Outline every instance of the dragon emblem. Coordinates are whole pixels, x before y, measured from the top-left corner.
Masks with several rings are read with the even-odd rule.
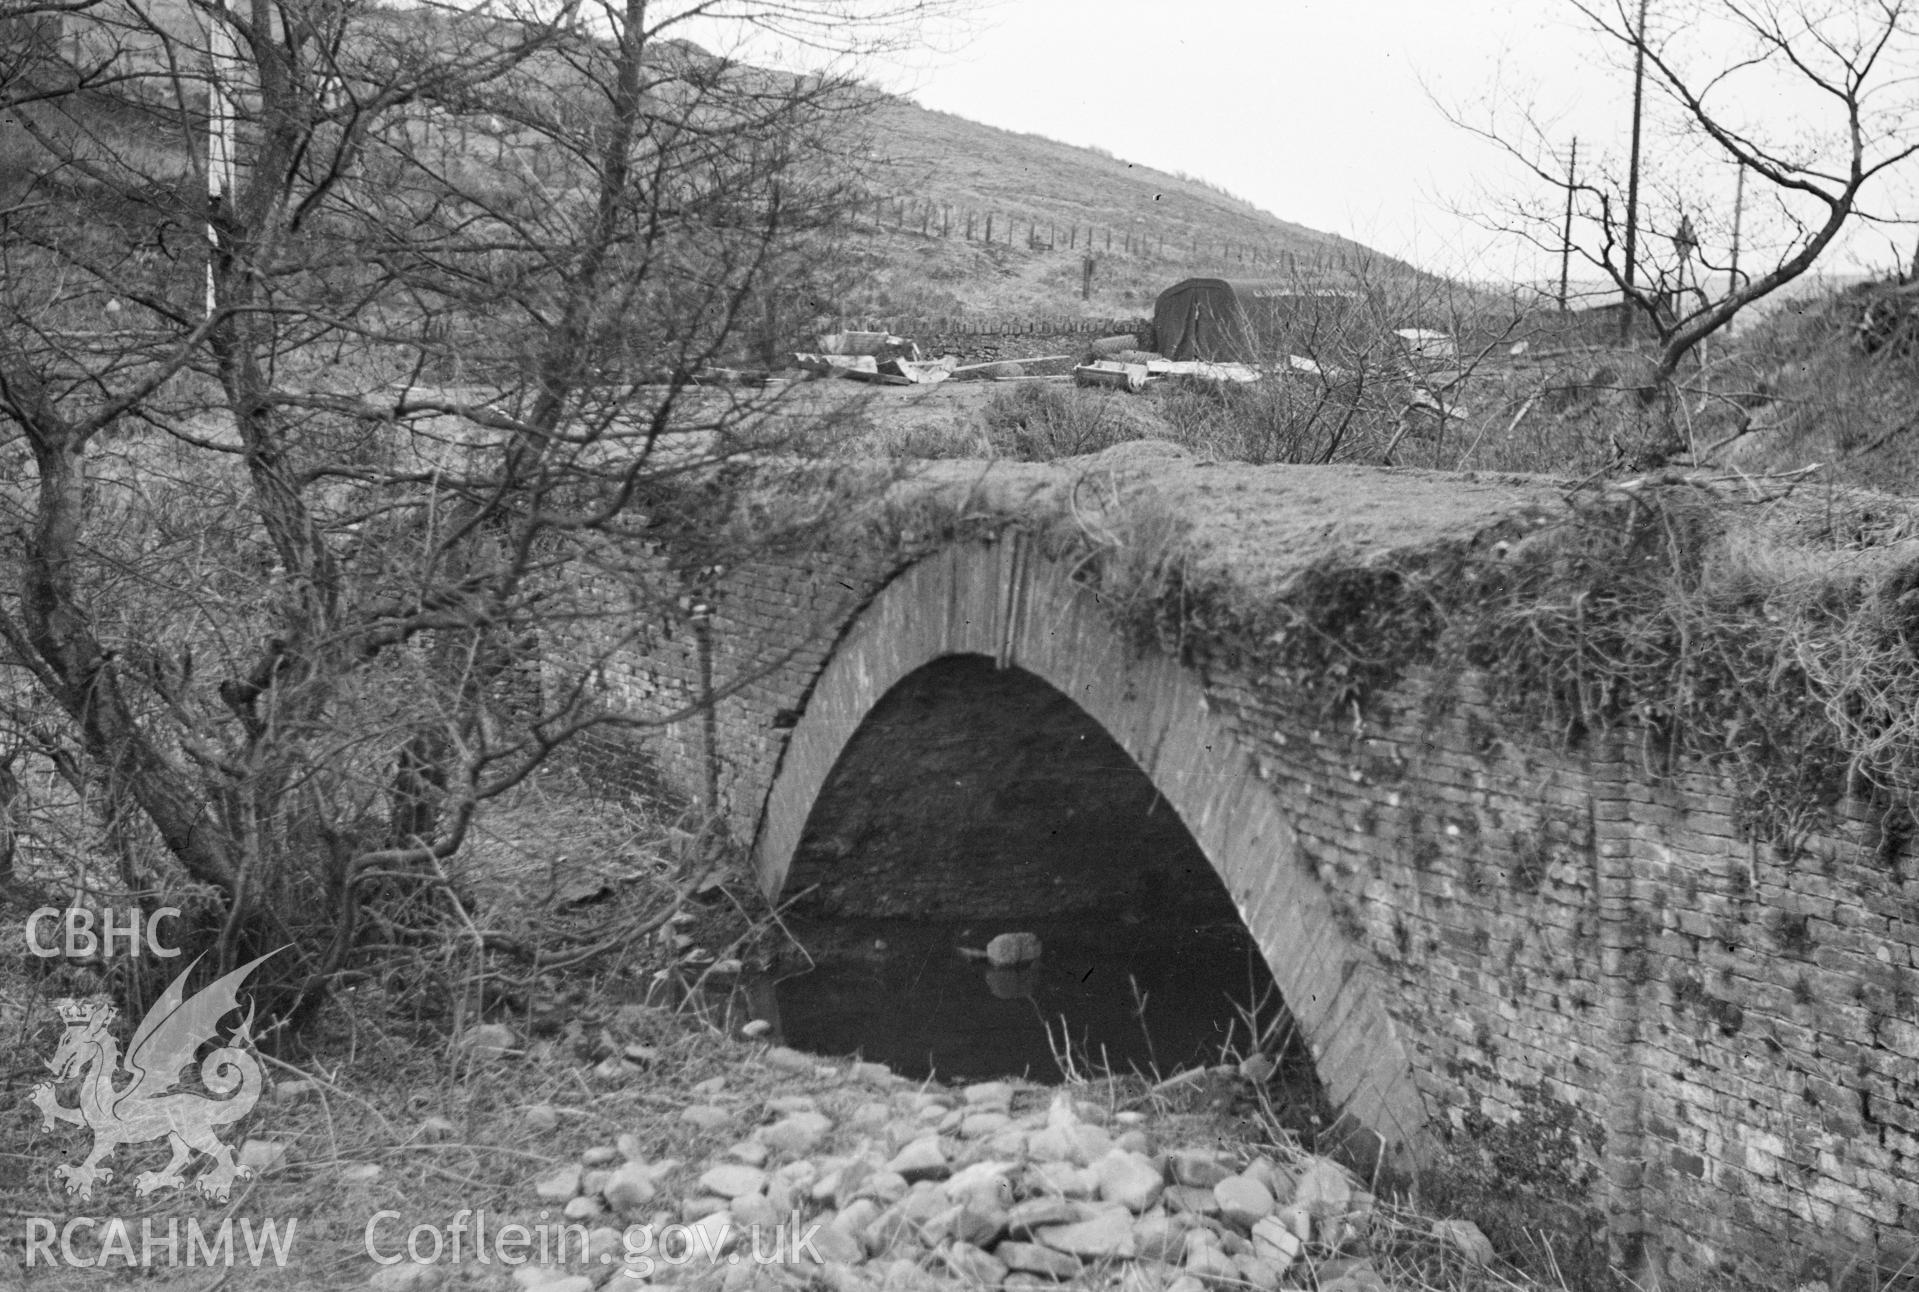
[[[238,1007],[238,986],[268,955],[245,964],[184,1000],[184,985],[193,963],[177,976],[135,1029],[123,1064],[132,1081],[117,1091],[114,1082],[123,1065],[117,1041],[108,1029],[119,1012],[105,999],[60,1000],[56,1007],[67,1027],[48,1065],[57,1082],[80,1076],[77,1106],[57,1103],[54,1082],[39,1082],[30,1095],[44,1115],[45,1130],[60,1122],[92,1128],[95,1143],[83,1162],[55,1168],[69,1192],[91,1200],[93,1184],[110,1182],[115,1172],[101,1164],[118,1146],[167,1138],[173,1155],[162,1171],[142,1171],[134,1180],[139,1196],[184,1184],[182,1170],[195,1150],[213,1159],[215,1166],[196,1180],[199,1191],[210,1200],[227,1201],[234,1180],[253,1174],[250,1168],[237,1164],[232,1149],[215,1136],[214,1129],[237,1121],[250,1111],[262,1092],[263,1071],[251,1048],[252,1011],[200,1064],[201,1081],[214,1097],[177,1089],[182,1069],[205,1041],[215,1040],[219,1021]]]

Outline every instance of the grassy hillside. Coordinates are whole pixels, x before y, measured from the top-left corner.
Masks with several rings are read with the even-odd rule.
[[[1138,229],[1155,248],[1163,239],[1168,256],[1192,257],[1195,242],[1207,257],[1251,265],[1255,252],[1270,263],[1287,251],[1309,260],[1361,254],[1363,247],[1286,221],[1205,183],[1132,163],[1099,150],[1068,145],[1037,135],[1007,131],[894,98],[885,100],[872,115],[872,126],[884,141],[883,157],[907,194],[962,210],[999,212],[1002,235],[1007,216],[1024,226],[1032,220],[1055,227],[1063,243],[1072,224],[1112,231],[1116,242],[1126,229]]]
[[[1097,150],[988,126],[876,92],[849,100],[842,161],[872,198],[856,214],[844,251],[850,268],[837,299],[817,301],[821,312],[851,315],[1058,314],[1125,317],[1147,311],[1159,290],[1184,277],[1204,274],[1337,280],[1364,265],[1369,276],[1407,270],[1355,243],[1285,221],[1202,181],[1141,166]],[[155,0],[129,22],[116,7],[67,23],[66,44],[102,59],[113,51],[136,77],[163,73],[175,59],[190,71],[204,57],[205,35],[184,0]],[[90,127],[153,173],[188,174],[188,151],[174,129],[130,128],[97,120],[91,104],[81,103],[81,129]],[[396,7],[375,10],[358,31],[363,40],[398,35],[388,27],[443,29],[462,49],[482,44],[488,19]],[[501,152],[496,119],[456,115],[441,141],[475,139],[461,171],[485,170]],[[31,141],[16,131],[0,131],[0,195],[45,165]],[[164,102],[176,86],[171,82],[137,87],[131,97]],[[705,59],[696,48],[675,40],[659,46],[674,58]],[[1083,275],[1089,250],[1095,261],[1089,290]],[[754,71],[777,82],[784,74]]]
[[[864,251],[870,280],[845,303],[848,311],[882,314],[1036,312],[1097,316],[1141,312],[1163,286],[1192,275],[1342,279],[1364,264],[1370,274],[1411,272],[1359,244],[1283,220],[1211,185],[1126,161],[1101,151],[997,128],[886,96],[863,114],[874,150],[876,201],[861,217],[873,236]],[[1081,299],[1083,258],[1090,248],[1096,259],[1091,298]]]

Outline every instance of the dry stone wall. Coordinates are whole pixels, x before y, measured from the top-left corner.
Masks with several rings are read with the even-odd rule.
[[[1538,733],[1508,729],[1473,680],[1411,672],[1366,711],[1321,712],[1281,679],[1218,669],[1193,678],[1206,697],[1199,739],[1213,758],[1228,752],[1290,827],[1291,845],[1274,849],[1269,892],[1234,891],[1255,938],[1305,874],[1326,899],[1330,926],[1266,955],[1294,958],[1295,991],[1332,998],[1313,1048],[1323,1068],[1366,1064],[1382,1027],[1339,995],[1344,978],[1368,975],[1403,1047],[1442,1181],[1484,1220],[1510,1220],[1501,1243],[1542,1222],[1587,1237],[1591,1260],[1648,1261],[1685,1286],[1783,1286],[1858,1255],[1897,1254],[1919,1217],[1919,867],[1866,804],[1790,853],[1745,835],[1734,818],[1736,787],[1705,766],[1663,772],[1645,750],[1562,746]],[[827,552],[719,572],[687,591],[678,611],[635,629],[604,666],[606,701],[640,717],[674,717],[642,746],[601,745],[601,761],[715,801],[740,840],[754,839],[790,733],[804,718],[820,671],[898,572],[883,554]],[[920,613],[958,623],[1008,614],[1033,581],[993,572],[1011,586],[999,610],[927,578]],[[942,558],[1007,570],[1004,545],[984,544]],[[706,718],[693,703],[715,686],[728,688]],[[1044,597],[1073,596],[1057,570]]]
[[[1087,319],[1062,316],[973,318],[954,316],[840,320],[841,330],[884,331],[913,340],[927,356],[956,355],[965,363],[1024,360],[1063,355],[1078,361],[1094,340],[1113,335],[1133,335],[1140,349],[1152,349],[1152,320],[1143,318],[1107,318]]]

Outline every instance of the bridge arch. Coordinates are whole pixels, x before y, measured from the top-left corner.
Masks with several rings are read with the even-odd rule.
[[[1304,856],[1279,799],[1285,790],[1255,776],[1253,761],[1226,721],[1213,714],[1201,683],[1176,661],[1132,650],[1088,592],[1062,567],[1015,539],[947,548],[902,572],[856,617],[825,664],[786,747],[760,818],[754,849],[758,880],[770,897],[782,889],[815,802],[846,746],[876,704],[899,682],[935,660],[954,655],[983,655],[1032,674],[1073,700],[1123,748],[1177,813],[1230,894],[1310,1048],[1324,1088],[1336,1107],[1377,1137],[1390,1164],[1410,1168],[1429,1161],[1432,1144],[1410,1054],[1385,1006],[1384,976],[1342,930],[1329,897]]]

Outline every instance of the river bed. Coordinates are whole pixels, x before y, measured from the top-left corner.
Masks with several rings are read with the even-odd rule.
[[[1021,925],[1040,936],[1044,950],[1038,962],[1021,969],[996,969],[959,951],[982,948],[1000,928],[899,920],[840,920],[828,926],[794,929],[797,943],[810,951],[782,956],[782,969],[751,995],[787,1045],[823,1054],[859,1054],[910,1077],[965,1081],[1005,1077],[1058,1082],[1065,1061],[1079,1070],[1168,1074],[1256,1049],[1246,1023],[1254,1002],[1262,1000],[1261,1025],[1273,1024],[1278,992],[1242,925],[1150,929],[1142,924],[1077,921]]]

